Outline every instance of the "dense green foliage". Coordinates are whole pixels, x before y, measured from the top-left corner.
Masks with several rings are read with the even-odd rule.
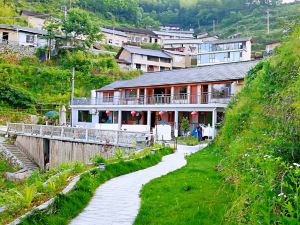
[[[145,186],[142,195],[143,205],[135,224],[291,224],[299,224],[300,218],[300,79],[300,44],[299,40],[300,28],[298,28],[290,38],[280,47],[275,55],[269,59],[259,63],[249,71],[244,88],[232,102],[226,111],[224,125],[213,144],[206,151],[197,153],[189,159],[187,167],[164,177],[156,180]],[[205,168],[211,168],[211,172],[203,171],[203,163]],[[181,191],[188,184],[190,191]],[[205,162],[198,161],[201,157],[205,158]],[[213,217],[216,212],[218,216],[217,220]],[[223,200],[228,203],[222,206]],[[219,160],[214,161],[217,155]],[[214,165],[217,172],[213,171]],[[231,191],[225,191],[230,187]]]
[[[17,107],[23,108],[27,108],[31,107],[34,103],[34,101],[30,93],[26,92],[26,91],[8,84],[0,81],[0,99],[3,105],[4,102],[8,104],[13,105]]]
[[[216,34],[224,38],[234,35],[249,36],[253,36],[257,42],[278,40],[283,36],[283,31],[287,31],[299,21],[299,4],[285,5],[279,5],[279,0],[270,1],[262,0],[255,1],[243,0],[162,0],[80,0],[73,1],[65,0],[39,0],[33,1],[19,0],[21,1],[6,0],[6,10],[0,10],[0,16],[4,16],[0,20],[1,23],[14,23],[25,24],[25,21],[20,18],[16,19],[8,18],[17,15],[16,9],[20,10],[24,8],[46,13],[50,13],[54,16],[64,18],[63,13],[59,7],[64,6],[83,9],[88,12],[93,25],[100,26],[109,25],[118,26],[123,25],[127,26],[157,28],[161,24],[174,24],[184,28],[195,28],[197,32],[208,32],[212,34]],[[267,34],[266,15],[267,8],[270,10],[270,34]],[[213,22],[216,26],[213,30]],[[69,11],[72,17],[72,10]],[[257,44],[256,47],[261,47]]]
[[[99,169],[95,169],[87,173],[82,174],[79,181],[75,185],[74,189],[65,195],[61,194],[55,199],[54,203],[44,210],[40,210],[36,211],[31,215],[24,219],[20,224],[24,225],[27,224],[33,225],[36,224],[40,225],[44,224],[51,225],[58,225],[68,224],[70,220],[79,214],[83,210],[90,200],[92,198],[93,194],[98,186],[108,180],[114,177],[126,174],[152,166],[160,162],[163,156],[171,153],[173,151],[169,148],[164,148],[159,151],[157,151],[154,155],[150,154],[142,158],[137,159],[128,161],[123,161],[116,163],[107,165],[105,171],[100,171]]]
[[[141,209],[135,222],[136,225],[184,225],[215,224],[224,224],[224,215],[231,205],[232,189],[230,185],[223,185],[224,177],[215,170],[218,163],[222,158],[220,153],[212,152],[213,148],[209,147],[200,152],[193,154],[187,158],[188,164],[184,168],[152,181],[144,186],[141,193],[142,201]]]
[[[232,222],[252,224],[297,224],[300,220],[300,164],[300,93],[299,89],[300,79],[299,73],[300,63],[300,46],[299,39],[300,29],[298,28],[292,36],[278,51],[276,55],[269,60],[262,62],[249,72],[245,87],[226,112],[225,124],[216,142],[216,147],[221,151],[225,151],[224,158],[222,162],[223,173],[227,181],[235,185],[235,200],[231,209],[227,215],[227,219]]]

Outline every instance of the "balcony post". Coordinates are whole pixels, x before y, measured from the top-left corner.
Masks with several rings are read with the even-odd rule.
[[[148,90],[149,89],[145,88],[144,93],[144,104],[148,104],[147,100]]]
[[[151,112],[149,109],[147,112],[147,128],[149,129],[149,133],[151,129]]]
[[[201,104],[201,85],[199,84],[197,84],[197,98],[196,102],[199,104]]]
[[[213,131],[212,138],[216,137],[215,136],[215,129],[217,121],[217,112],[216,107],[212,112],[212,125]]]
[[[122,110],[118,110],[118,130],[121,130],[122,124]]]
[[[179,114],[177,110],[176,110],[174,114],[175,114],[174,117],[174,136],[177,137],[178,137],[178,131],[179,123],[178,125],[179,121]]]
[[[212,93],[212,84],[209,84],[208,86],[208,90],[207,103],[211,103]]]
[[[191,100],[191,87],[189,84],[187,87],[187,103],[190,104]]]
[[[173,85],[171,88],[171,96],[170,103],[173,103],[174,99],[174,91],[175,89]]]
[[[139,104],[140,96],[140,88],[138,88],[137,91],[137,104]]]

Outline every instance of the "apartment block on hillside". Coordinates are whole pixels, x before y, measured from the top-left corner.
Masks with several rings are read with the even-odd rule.
[[[197,65],[199,66],[226,63],[238,62],[247,61],[251,60],[251,50],[252,38],[248,37],[243,38],[237,38],[220,40],[208,41],[203,41],[203,43],[200,43],[198,49],[198,61]]]

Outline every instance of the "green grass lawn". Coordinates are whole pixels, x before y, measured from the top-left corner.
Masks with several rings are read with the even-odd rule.
[[[223,178],[220,173],[215,170],[216,166],[222,157],[211,151],[213,148],[208,148],[188,157],[188,164],[183,168],[160,178],[156,179],[144,186],[141,193],[142,201],[142,206],[134,225],[178,225],[198,225],[211,224],[215,225],[224,223],[223,219],[227,209],[231,208],[231,194],[233,190],[230,186],[225,184]]]

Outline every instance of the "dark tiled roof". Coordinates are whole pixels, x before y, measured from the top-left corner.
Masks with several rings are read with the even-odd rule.
[[[135,33],[148,35],[154,37],[158,36],[153,32],[151,30],[136,28],[119,27],[107,27],[105,28],[117,30],[122,32]]]
[[[17,31],[23,31],[28,33],[44,35],[47,35],[47,31],[43,30],[36,29],[25,27],[18,26],[16,25],[0,24],[0,29],[5,29]]]
[[[140,47],[132,46],[127,46],[129,45],[123,47],[123,49],[124,49],[131,53],[142,55],[152,56],[164,58],[169,58],[169,59],[173,58],[169,55],[160,50],[145,49]],[[122,49],[121,50],[122,52]]]
[[[108,91],[113,90],[117,88],[124,83],[128,81],[129,80],[118,80],[120,81],[116,81],[99,89],[96,91]]]
[[[51,16],[47,14],[44,14],[36,12],[25,10],[21,10],[20,14],[23,15],[21,14],[28,16],[32,16],[43,19],[50,18]]]
[[[252,67],[259,61],[249,61],[245,62],[231,63],[224,64],[205,66],[193,68],[176,70],[161,72],[151,73],[147,73],[135,79],[131,80],[123,81],[119,83],[119,81],[113,83],[100,89],[100,91],[109,89],[110,90],[121,88],[141,87],[152,86],[183,84],[193,83],[208,82],[222,81],[231,80],[239,80],[244,78],[251,67]]]
[[[105,28],[101,28],[101,31],[105,33],[114,34],[120,36],[128,37],[128,35],[126,33],[116,30]]]

